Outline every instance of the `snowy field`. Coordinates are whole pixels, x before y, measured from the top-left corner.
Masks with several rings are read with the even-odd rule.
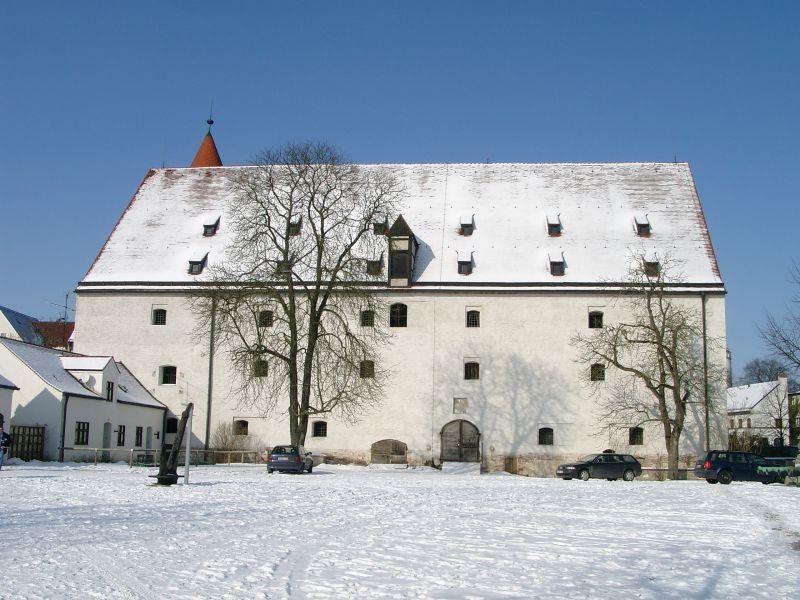
[[[267,474],[263,466],[193,467],[189,486],[151,486],[153,469],[12,461],[1,473],[0,536],[3,551],[0,575],[0,598],[115,599],[189,598],[352,599],[705,598],[800,598],[800,488],[750,483],[711,486],[703,482],[587,482],[494,475],[446,474],[427,469],[385,470],[321,465],[308,475]]]

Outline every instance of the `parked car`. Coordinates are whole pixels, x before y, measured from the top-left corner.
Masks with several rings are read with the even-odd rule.
[[[279,445],[272,448],[269,454],[267,464],[267,470],[269,474],[275,471],[288,471],[302,473],[305,469],[311,474],[313,467],[313,461],[311,452],[308,452],[303,446],[287,445]]]
[[[642,472],[642,466],[636,458],[629,454],[602,453],[588,455],[573,463],[559,465],[556,471],[556,476],[566,480],[577,478],[585,481],[591,478],[604,478],[610,480],[621,478],[627,481],[633,481],[635,477],[640,476]]]
[[[718,483],[729,484],[733,481],[760,481],[765,484],[783,481],[783,477],[780,473],[769,470],[783,463],[770,461],[754,453],[741,451],[713,450],[707,453],[705,457],[697,461],[693,472],[697,477],[706,479],[708,483],[714,484]]]

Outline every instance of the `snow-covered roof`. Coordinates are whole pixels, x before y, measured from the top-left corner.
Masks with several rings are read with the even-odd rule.
[[[21,361],[33,371],[47,384],[64,393],[95,398],[101,398],[97,394],[84,386],[63,367],[61,360],[62,356],[78,356],[78,355],[60,350],[52,349],[14,340],[0,338],[0,342]]]
[[[727,408],[728,412],[738,412],[751,410],[762,400],[779,386],[777,381],[757,383],[728,388],[727,393]]]
[[[391,170],[402,182],[406,191],[401,214],[419,242],[413,284],[437,287],[473,285],[513,288],[596,285],[625,280],[633,253],[666,256],[682,263],[681,281],[691,286],[711,286],[724,289],[690,168],[687,163],[626,163],[618,164],[454,164],[368,165],[362,168]],[[188,272],[188,260],[208,253],[209,265],[223,256],[230,233],[226,227],[226,205],[231,196],[230,181],[239,171],[253,167],[151,169],[79,287],[110,286],[193,285],[199,277]],[[457,255],[473,251],[475,268],[469,277],[458,276]],[[567,265],[564,276],[551,275],[548,257],[563,255]],[[203,236],[203,227],[211,215],[221,215],[220,230],[213,236]],[[461,235],[459,226],[466,215],[474,216],[475,231],[469,236]],[[560,236],[549,236],[547,223],[555,217],[565,224]],[[653,228],[648,236],[637,235],[636,222],[645,216]]]
[[[72,395],[100,399],[105,399],[84,385],[70,371],[89,371],[102,370],[114,357],[102,356],[87,356],[0,337],[0,342],[20,360],[39,376],[46,383],[59,391]],[[118,371],[115,398],[119,402],[141,405],[166,410],[166,406],[157,400],[136,378],[123,363],[114,361]],[[0,384],[3,379],[0,375]]]
[[[11,389],[20,389],[16,385],[6,378],[1,374],[0,375],[0,388]]]
[[[44,343],[44,338],[35,325],[36,319],[22,313],[13,310],[6,307],[0,306],[0,313],[7,319],[9,323],[14,329],[19,338],[30,343],[40,344]]]

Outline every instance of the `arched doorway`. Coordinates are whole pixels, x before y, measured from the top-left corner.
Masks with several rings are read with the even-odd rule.
[[[371,464],[407,464],[407,444],[398,440],[390,439],[385,439],[371,445]]]
[[[465,420],[455,420],[445,425],[441,431],[441,461],[472,462],[480,462],[480,432],[475,425]]]

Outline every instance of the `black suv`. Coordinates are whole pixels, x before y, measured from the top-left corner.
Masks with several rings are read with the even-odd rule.
[[[630,454],[602,453],[600,454],[592,454],[585,456],[575,463],[559,465],[556,471],[556,476],[567,480],[578,478],[585,481],[590,478],[605,478],[609,480],[615,480],[621,477],[624,481],[633,481],[636,476],[641,476],[642,468],[638,460]]]
[[[739,451],[711,450],[704,458],[697,461],[693,472],[697,477],[706,479],[708,483],[714,484],[718,483],[729,484],[733,481],[760,481],[765,484],[783,482],[783,475],[764,468],[777,465],[754,453]]]

